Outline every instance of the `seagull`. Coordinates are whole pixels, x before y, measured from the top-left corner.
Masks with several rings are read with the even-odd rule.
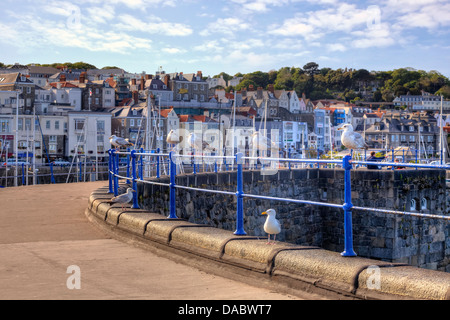
[[[110,141],[111,145],[112,145],[116,147],[116,149],[120,149],[120,147],[123,147],[134,146],[134,144],[130,142],[126,139],[113,135],[110,137]]]
[[[124,205],[132,201],[133,197],[133,193],[137,192],[131,188],[128,188],[126,193],[116,196],[118,197],[113,197],[111,200],[112,203],[120,203],[122,206],[122,211],[124,211]]]
[[[343,126],[337,129],[338,130],[343,130],[343,132],[341,136],[341,141],[344,146],[349,149],[366,149],[369,147],[365,141],[361,134],[358,133],[353,131],[353,126],[350,124],[344,124]]]
[[[171,145],[177,144],[179,141],[179,135],[172,129],[170,131],[167,136],[166,142]]]
[[[271,244],[270,240],[270,235],[273,234],[274,236],[273,242],[272,244],[275,244],[276,235],[280,233],[281,231],[281,226],[279,221],[275,218],[276,216],[276,212],[274,209],[270,209],[262,213],[262,215],[267,215],[267,217],[266,221],[264,225],[264,231],[269,234],[268,235],[268,240],[267,244]]]

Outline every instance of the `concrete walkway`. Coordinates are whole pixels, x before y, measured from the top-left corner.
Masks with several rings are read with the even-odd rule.
[[[256,287],[213,275],[173,261],[163,256],[165,252],[152,252],[110,238],[90,223],[84,214],[91,192],[108,184],[104,182],[45,185],[0,189],[0,299],[33,299],[37,300],[58,299],[102,299],[205,300],[276,300],[319,299],[317,295],[307,294],[299,297],[275,292],[271,290]],[[71,265],[79,267],[81,289],[69,289],[67,285],[68,280],[79,274],[68,269]],[[76,284],[75,280],[68,284]]]

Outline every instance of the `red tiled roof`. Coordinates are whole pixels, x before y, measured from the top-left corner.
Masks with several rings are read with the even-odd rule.
[[[169,113],[174,109],[172,108],[168,109],[164,109],[160,111],[160,115],[163,117],[167,118]]]
[[[61,86],[61,88],[79,88],[79,87],[69,82],[60,82]],[[53,82],[55,83],[51,83],[50,86],[54,87],[52,88],[57,88],[58,84],[57,82]]]

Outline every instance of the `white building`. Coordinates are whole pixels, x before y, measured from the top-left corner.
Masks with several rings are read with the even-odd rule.
[[[289,108],[288,110],[292,113],[300,113],[301,110],[306,110],[306,106],[303,101],[300,100],[297,95],[295,91],[296,90],[292,90],[287,92],[289,99]],[[301,104],[302,102],[302,106]]]
[[[307,146],[308,133],[307,124],[306,122],[287,121],[283,121],[283,131],[282,129],[283,136],[281,137],[282,143],[282,147],[286,150],[290,149],[299,150]]]
[[[228,86],[232,86],[234,87],[236,86],[242,81],[243,77],[234,77],[228,81]]]
[[[221,87],[226,88],[227,86],[227,82],[223,79],[223,75],[222,75],[218,78],[213,78],[209,77],[206,79],[207,85],[208,83],[208,88],[213,88],[219,86],[223,86]]]
[[[91,158],[91,159],[108,157],[107,152],[111,147],[109,140],[111,133],[111,113],[95,112],[68,112],[68,147],[69,157],[79,156]]]
[[[44,88],[36,88],[35,93],[35,106],[38,113],[46,114],[49,113],[73,111],[81,111],[82,103],[82,89],[69,83],[65,82],[65,83],[58,82],[56,83],[52,83],[51,86]]]

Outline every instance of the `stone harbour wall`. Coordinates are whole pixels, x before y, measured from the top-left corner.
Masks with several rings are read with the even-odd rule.
[[[421,267],[450,272],[450,223],[447,221],[358,210],[353,210],[353,227],[354,249],[359,256],[393,262],[402,262]],[[402,211],[411,211],[411,199],[417,204],[414,211],[442,215],[448,215],[446,201],[445,170],[376,170],[358,169],[352,171],[352,201],[354,206],[377,208]],[[330,251],[342,252],[344,247],[343,210],[336,208],[305,204],[295,204],[286,202],[244,198],[244,229],[248,235],[266,237],[263,227],[265,217],[260,214],[270,208],[275,209],[282,226],[282,232],[277,236],[277,240],[303,245],[319,246]],[[305,169],[280,170],[274,175],[262,175],[260,171],[244,171],[244,193],[340,204],[344,203],[344,171],[340,169],[326,169],[309,168]],[[217,194],[181,189],[177,189],[177,216],[191,222],[205,224],[231,231],[236,230],[236,196]],[[219,173],[188,174],[177,176],[176,185],[236,192],[236,172],[221,172]],[[138,183],[141,208],[169,216],[169,187]],[[169,183],[168,177],[162,177],[159,182]]]

